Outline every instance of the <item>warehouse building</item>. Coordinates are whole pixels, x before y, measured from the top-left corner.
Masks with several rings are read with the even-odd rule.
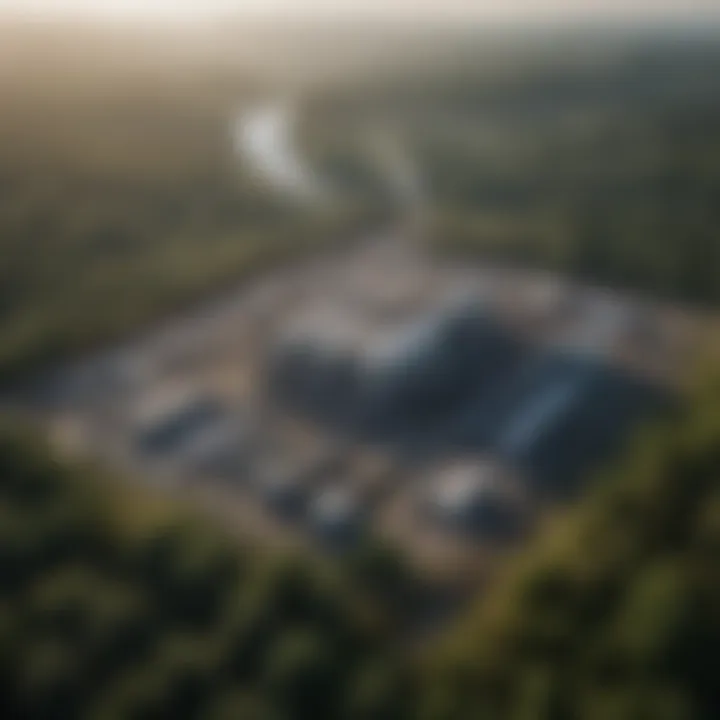
[[[604,364],[593,357],[578,355],[556,355],[539,359],[517,382],[515,387],[507,389],[505,407],[497,414],[496,430],[492,445],[500,457],[520,470],[529,478],[540,495],[571,496],[580,489],[576,485],[604,459],[610,456],[642,421],[668,407],[669,399],[666,393],[656,386],[636,376]]]
[[[270,387],[275,397],[317,419],[329,421],[375,440],[412,442],[425,435],[442,436],[448,423],[469,400],[486,390],[518,363],[523,351],[521,344],[471,300],[450,303],[440,311],[392,327],[370,328],[364,323],[356,323],[352,315],[343,323],[318,313],[314,332],[295,332],[275,346],[270,363]]]

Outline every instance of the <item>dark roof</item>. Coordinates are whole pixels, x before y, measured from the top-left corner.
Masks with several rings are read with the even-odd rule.
[[[540,491],[565,494],[574,490],[578,480],[614,451],[637,425],[667,404],[666,392],[638,377],[618,369],[606,366],[594,359],[577,356],[561,356],[542,360],[540,371],[537,366],[529,383],[521,377],[524,392],[516,392],[517,388],[509,388],[506,397],[512,401],[498,414],[497,431],[492,442],[498,453],[533,478]]]

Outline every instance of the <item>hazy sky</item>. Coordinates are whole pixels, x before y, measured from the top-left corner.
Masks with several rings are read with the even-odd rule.
[[[411,16],[418,13],[486,18],[526,18],[536,16],[620,16],[659,17],[671,15],[687,16],[696,13],[720,12],[720,0],[0,0],[0,9],[37,17],[90,15],[129,18],[190,18],[222,12],[233,12],[259,14],[328,15],[344,15],[361,14]]]

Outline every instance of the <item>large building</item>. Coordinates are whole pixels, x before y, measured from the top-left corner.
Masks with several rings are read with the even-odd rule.
[[[621,443],[641,421],[664,407],[668,401],[667,395],[656,386],[636,376],[603,363],[595,357],[576,354],[552,354],[537,359],[528,365],[517,379],[507,387],[504,397],[498,403],[501,409],[496,416],[495,430],[491,438],[491,444],[498,456],[522,471],[539,495],[568,496],[577,492],[579,482],[602,461],[618,449]]]
[[[615,449],[637,423],[662,405],[664,395],[653,384],[610,364],[607,358],[584,349],[530,347],[484,309],[483,304],[466,299],[389,328],[375,328],[365,320],[360,323],[354,315],[315,316],[315,322],[276,347],[272,365],[271,385],[276,396],[317,421],[365,440],[404,448],[415,454],[492,453],[525,477],[539,494],[572,494],[578,480]],[[606,326],[597,331],[604,337]]]
[[[353,316],[347,316],[344,322],[329,322],[326,316],[317,313],[314,327],[285,336],[275,349],[270,365],[271,389],[281,400],[318,419],[337,423],[353,432],[376,440],[414,442],[444,435],[452,420],[469,398],[485,392],[519,362],[522,355],[522,344],[473,302],[464,301],[450,305],[430,314],[388,327],[362,328]]]

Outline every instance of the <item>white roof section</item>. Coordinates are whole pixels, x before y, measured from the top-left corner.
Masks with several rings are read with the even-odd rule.
[[[438,308],[429,313],[422,307],[418,307],[414,312],[392,322],[379,319],[370,311],[353,304],[327,300],[313,304],[294,316],[280,334],[280,343],[299,343],[308,344],[319,350],[327,349],[350,354],[360,361],[385,363],[400,359],[421,349],[427,343],[431,342],[441,323],[455,313],[484,308],[484,296],[467,285],[453,288],[445,294]]]
[[[461,512],[487,498],[509,498],[510,488],[506,486],[510,476],[507,470],[495,461],[487,460],[480,460],[454,463],[431,476],[429,497],[436,506],[449,514]]]

